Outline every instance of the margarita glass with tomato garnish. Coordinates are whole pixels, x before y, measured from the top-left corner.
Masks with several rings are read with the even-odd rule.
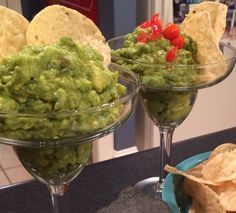
[[[113,50],[112,61],[128,68],[137,74],[140,80],[140,97],[145,110],[155,125],[159,128],[160,134],[160,167],[159,177],[154,177],[143,180],[136,184],[137,188],[153,196],[161,196],[163,182],[166,175],[164,171],[164,166],[169,162],[171,155],[172,138],[175,128],[181,124],[191,112],[198,94],[198,90],[215,85],[227,77],[233,69],[235,62],[235,48],[225,44],[220,44],[220,49],[224,56],[224,61],[202,65],[198,63],[197,56],[197,44],[188,36],[182,33],[180,27],[172,23],[163,26],[158,14],[156,14],[149,20],[136,27],[133,32],[124,36],[113,38],[108,43]],[[210,78],[205,78],[200,74],[206,70],[210,71],[218,69],[222,70],[218,75]]]

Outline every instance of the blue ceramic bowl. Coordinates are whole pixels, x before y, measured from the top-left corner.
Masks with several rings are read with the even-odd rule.
[[[179,175],[174,175],[169,173],[166,178],[165,180],[164,187],[162,193],[162,198],[168,205],[172,211],[174,213],[187,213],[188,210],[191,205],[191,198],[183,191],[182,186],[183,181],[184,177]],[[189,158],[183,161],[175,167],[178,169],[184,171],[197,165],[208,158],[210,154],[210,152],[204,152],[206,153],[199,154],[195,156]]]

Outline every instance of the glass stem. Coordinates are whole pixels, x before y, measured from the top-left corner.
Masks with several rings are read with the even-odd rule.
[[[60,185],[50,185],[48,186],[51,194],[52,204],[52,212],[55,213],[67,213],[68,211],[68,192],[67,194],[68,189],[68,185],[67,184],[64,184]]]
[[[162,184],[164,179],[166,175],[166,173],[164,170],[164,166],[168,163],[169,163],[170,158],[171,154],[172,142],[173,133],[175,128],[159,128],[160,134],[160,152],[161,150],[160,156],[161,154],[160,163],[159,181],[160,184]]]

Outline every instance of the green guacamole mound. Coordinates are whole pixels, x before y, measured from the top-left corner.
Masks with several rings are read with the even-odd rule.
[[[141,78],[141,83],[148,86],[153,87],[188,86],[192,84],[196,81],[197,73],[196,69],[190,68],[181,68],[167,65],[181,64],[184,65],[191,65],[197,63],[196,55],[197,49],[197,44],[189,37],[183,34],[182,35],[185,39],[183,48],[179,49],[176,57],[171,63],[167,63],[165,57],[166,53],[174,47],[170,43],[170,41],[162,36],[153,41],[149,41],[146,43],[141,43],[136,41],[138,36],[141,31],[146,31],[151,30],[148,28],[144,30],[138,27],[132,32],[126,35],[124,39],[124,44],[122,48],[113,51],[113,61],[118,64],[125,66],[134,72],[139,74]],[[151,65],[146,67],[144,64]],[[150,66],[153,64],[158,66]]]
[[[80,144],[73,146],[67,146],[55,148],[27,148],[15,147],[15,150],[20,160],[29,173],[47,183],[56,185],[61,183],[70,181],[77,175],[78,175],[86,164],[90,156],[92,149],[92,141],[87,143]]]
[[[132,33],[127,34],[124,38],[124,44],[122,48],[113,51],[113,61],[116,63],[126,67],[133,71],[140,77],[141,87],[140,92],[145,109],[156,126],[172,126],[174,127],[180,124],[187,116],[190,112],[192,108],[197,94],[196,90],[180,91],[176,91],[169,89],[172,87],[184,87],[193,85],[197,80],[197,70],[192,66],[179,66],[179,64],[184,65],[192,65],[198,63],[196,56],[197,50],[197,44],[189,37],[181,33],[181,36],[184,37],[184,43],[183,48],[179,49],[176,56],[172,62],[166,62],[166,53],[173,48],[169,40],[162,35],[153,41],[148,41],[145,43],[137,42],[137,38],[142,30],[148,34],[151,29],[150,28],[142,29],[140,27],[136,27]]]
[[[67,112],[78,110],[85,110],[91,107],[97,107],[103,104],[111,102],[117,99],[125,93],[125,87],[117,83],[118,79],[118,72],[112,72],[107,68],[103,66],[103,59],[101,54],[88,45],[77,45],[70,38],[64,37],[58,43],[39,46],[27,46],[13,56],[2,59],[0,63],[0,112],[9,113],[32,113],[36,116],[28,117],[21,117],[17,116],[5,117],[0,120],[0,135],[4,137],[8,137],[16,139],[48,139],[74,136],[79,133],[89,133],[105,127],[115,121],[119,116],[121,105],[95,112],[85,112],[75,115]],[[46,112],[48,116],[40,116]],[[66,112],[63,114],[58,114],[62,112]]]
[[[174,127],[183,122],[183,120],[187,117],[191,110],[194,104],[194,102],[197,96],[197,92],[196,90],[184,91],[179,91],[157,90],[147,90],[149,89],[145,90],[146,91],[141,90],[141,94],[145,108],[150,117],[157,126],[172,126]]]

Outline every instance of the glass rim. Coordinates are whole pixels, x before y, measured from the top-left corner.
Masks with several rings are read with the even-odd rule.
[[[70,110],[58,111],[45,112],[41,113],[31,112],[30,113],[24,112],[10,112],[0,111],[0,117],[37,117],[39,118],[55,116],[77,116],[83,113],[101,111],[115,106],[126,102],[129,100],[131,100],[134,96],[138,94],[139,84],[139,80],[137,76],[131,71],[119,65],[114,63],[110,63],[109,66],[111,65],[118,68],[118,70],[121,69],[125,71],[132,79],[132,80],[128,82],[134,85],[134,89],[128,93],[121,97],[111,102],[102,104],[101,105],[92,107],[84,108]]]
[[[207,66],[215,66],[224,62],[226,62],[231,61],[231,60],[236,58],[236,48],[229,44],[224,42],[220,42],[219,45],[223,45],[223,46],[227,47],[235,52],[235,55],[226,59],[222,61],[205,64],[195,64],[189,65],[179,64],[167,63],[159,64],[145,63],[141,61],[136,61],[131,59],[123,58],[125,57],[114,56],[114,58],[118,58],[134,63],[151,67],[166,68],[166,67],[171,68],[179,67],[184,68],[182,67],[199,68],[203,68]],[[107,42],[108,44],[113,41],[119,40],[124,38],[126,36],[124,35],[120,36],[119,36],[109,39]]]
[[[121,59],[128,62],[146,66],[148,67],[165,68],[172,69],[179,68],[188,69],[186,68],[196,69],[200,69],[212,67],[215,67],[219,65],[226,64],[226,66],[233,65],[235,64],[236,58],[236,48],[231,45],[224,42],[220,42],[219,45],[223,45],[223,46],[228,48],[235,53],[230,57],[222,61],[206,64],[195,64],[191,65],[175,64],[170,63],[158,64],[145,63],[140,61],[136,61],[131,59],[128,59],[123,57],[115,56],[113,53],[112,58],[117,59]],[[196,89],[201,89],[212,86],[218,83],[219,83],[227,77],[232,72],[233,68],[234,67],[229,67],[231,68],[226,68],[227,70],[219,76],[213,79],[212,79],[205,81],[199,82],[195,82],[190,85],[182,86],[175,85],[159,86],[158,85],[152,86],[146,85],[142,83],[142,80],[140,80],[140,87],[145,87],[143,88],[153,90],[158,89],[163,90],[184,91]],[[110,39],[110,40],[106,41],[112,50],[111,43],[112,42],[119,41],[123,40],[125,36],[123,34],[122,36],[118,36]],[[139,75],[138,72],[137,75]]]

